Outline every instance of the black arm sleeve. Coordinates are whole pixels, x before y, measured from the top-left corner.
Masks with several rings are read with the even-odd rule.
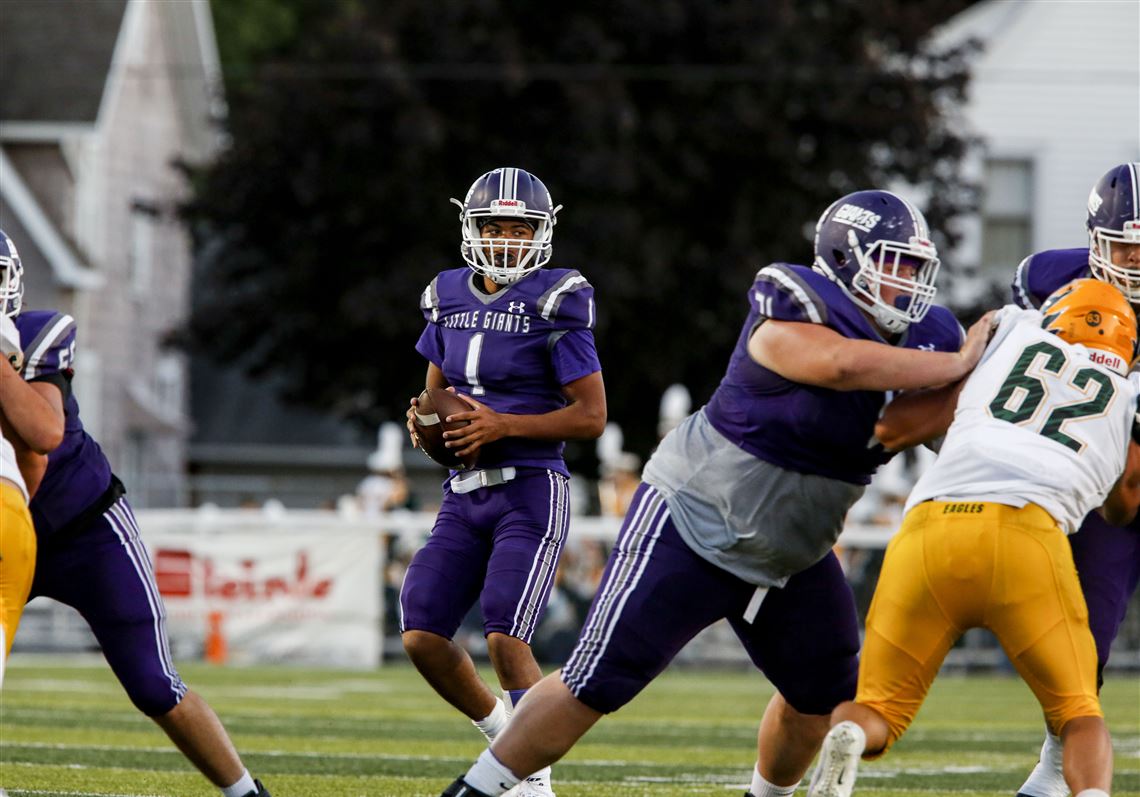
[[[58,372],[34,378],[29,383],[44,382],[55,385],[61,392],[64,404],[72,395],[71,378],[70,373]]]

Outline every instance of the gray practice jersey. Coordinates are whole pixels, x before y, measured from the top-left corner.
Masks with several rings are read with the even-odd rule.
[[[760,459],[733,444],[712,426],[702,408],[668,434],[645,467],[642,479],[665,495],[674,524],[687,544],[704,559],[750,583],[765,587],[782,586],[790,576],[818,562],[836,542],[848,509],[861,495],[865,487],[836,479],[790,471]]]

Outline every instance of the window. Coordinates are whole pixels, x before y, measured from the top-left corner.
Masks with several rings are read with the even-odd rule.
[[[984,272],[994,275],[1010,275],[1019,262],[1032,252],[1032,216],[1033,166],[1031,161],[1018,159],[993,159],[987,161],[985,168],[984,197],[982,209],[982,256],[981,265]]]
[[[180,357],[169,354],[160,355],[155,368],[154,395],[158,410],[168,417],[175,417],[182,415],[183,397],[183,370]]]
[[[137,296],[145,296],[151,287],[155,250],[155,241],[157,226],[159,219],[158,209],[151,204],[136,200],[132,205],[130,219],[130,247],[128,261],[128,278],[133,293]]]
[[[148,505],[146,497],[149,493],[150,481],[148,477],[147,454],[149,440],[145,432],[135,429],[127,431],[123,444],[122,469],[123,481],[131,487],[133,497],[131,502],[137,506],[144,507]]]

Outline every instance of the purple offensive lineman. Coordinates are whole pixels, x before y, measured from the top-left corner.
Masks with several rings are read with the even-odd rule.
[[[1140,314],[1140,163],[1132,162],[1113,167],[1099,179],[1090,192],[1087,209],[1088,247],[1045,251],[1028,256],[1017,268],[1012,287],[1014,303],[1026,308],[1037,308],[1054,291],[1074,279],[1091,277],[1113,284],[1128,298],[1134,309]],[[1087,606],[1098,658],[1098,688],[1103,682],[1103,670],[1131,597],[1140,581],[1140,517],[1124,528],[1110,525],[1098,512],[1090,512],[1078,532],[1068,537]],[[1019,797],[1065,797],[1069,791],[1062,774],[1062,746],[1059,738],[1047,733],[1038,764],[1018,793]]]
[[[907,201],[887,191],[862,191],[842,197],[827,209],[817,224],[814,268],[777,262],[760,270],[747,294],[750,310],[722,381],[708,404],[667,435],[647,464],[576,648],[561,673],[549,676],[531,691],[502,735],[465,775],[444,792],[445,797],[500,795],[524,773],[558,760],[601,716],[626,704],[658,674],[694,635],[720,618],[727,618],[750,656],[778,690],[766,709],[758,734],[758,759],[749,793],[755,797],[791,796],[819,747],[832,709],[855,694],[859,640],[853,596],[832,549],[848,510],[887,455],[872,437],[887,391],[940,384],[960,378],[976,364],[992,322],[987,316],[966,335],[948,310],[931,305],[939,262],[922,214]]]
[[[468,654],[451,640],[470,607],[479,599],[490,659],[511,707],[542,675],[530,649],[530,640],[545,610],[569,520],[568,472],[562,458],[563,440],[600,437],[606,418],[605,392],[593,336],[594,317],[593,288],[577,270],[541,269],[549,260],[556,210],[543,183],[525,170],[501,167],[478,178],[461,204],[462,254],[469,267],[440,272],[423,293],[421,303],[427,324],[416,348],[428,361],[426,387],[451,387],[471,400],[476,410],[449,416],[471,424],[444,436],[461,455],[479,451],[478,470],[452,473],[444,484],[442,505],[430,538],[410,564],[400,595],[404,647],[415,666],[440,696],[463,713],[492,741],[505,725],[510,710],[479,677]],[[551,796],[549,767],[536,768],[514,794],[537,797]],[[411,421],[417,407],[413,398],[407,421],[416,441]]]
[[[249,775],[215,713],[202,698],[185,686],[172,662],[165,627],[165,610],[154,579],[150,557],[143,544],[123,487],[96,441],[85,432],[71,384],[76,352],[76,324],[70,316],[53,311],[21,311],[23,287],[18,263],[8,267],[2,284],[11,287],[15,272],[17,287],[4,293],[4,312],[15,320],[25,357],[22,375],[10,368],[0,369],[0,409],[30,449],[49,454],[46,472],[29,506],[37,538],[36,569],[30,597],[43,595],[75,608],[90,625],[110,666],[137,708],[154,720],[189,760],[227,797],[268,797],[269,792]],[[14,250],[8,237],[0,230],[0,250]]]

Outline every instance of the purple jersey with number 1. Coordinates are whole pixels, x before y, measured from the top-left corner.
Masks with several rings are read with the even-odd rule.
[[[478,599],[487,635],[498,632],[528,643],[545,610],[569,522],[568,473],[561,454],[563,442],[506,437],[480,448],[479,469],[513,469],[504,483],[456,492],[453,480],[445,481],[443,501],[430,537],[410,563],[400,594],[401,632],[430,632],[451,640],[468,608]],[[428,322],[416,349],[441,370],[449,384],[499,413],[544,414],[567,406],[561,387],[601,369],[593,340],[594,310],[592,286],[576,270],[541,269],[489,295],[479,288],[483,278],[466,268],[441,272],[422,294],[421,307]]]
[[[566,406],[562,386],[600,370],[592,330],[594,323],[593,287],[578,271],[563,269],[542,269],[489,295],[476,287],[475,279],[482,280],[467,267],[440,273],[423,292],[420,305],[428,323],[416,346],[417,351],[442,370],[446,380],[461,394],[468,395],[498,412],[516,414],[543,414]],[[479,463],[480,468],[512,466],[546,468],[569,475],[562,458],[563,442],[506,437],[481,448]]]

